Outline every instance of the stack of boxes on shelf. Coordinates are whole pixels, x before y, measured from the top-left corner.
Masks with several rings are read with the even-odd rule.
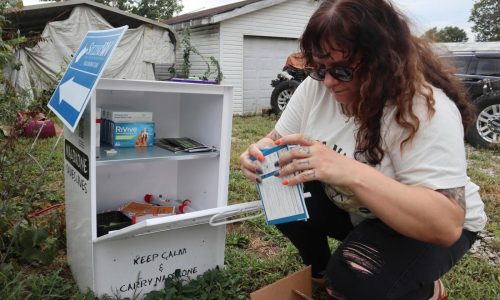
[[[122,108],[102,108],[101,112],[102,126],[102,130],[100,130],[100,140],[114,147],[144,147],[153,146],[155,127],[152,112],[144,112],[132,111]]]
[[[169,216],[175,213],[175,206],[161,206],[153,205],[148,203],[130,202],[124,206],[119,209],[121,212],[131,219],[133,225],[139,222],[148,219]]]

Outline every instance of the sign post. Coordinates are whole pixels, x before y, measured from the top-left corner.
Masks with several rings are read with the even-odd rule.
[[[121,27],[108,30],[96,31],[89,31],[83,40],[61,79],[50,100],[48,106],[62,121],[71,132],[74,132],[93,91],[105,67],[117,46],[128,26]]]

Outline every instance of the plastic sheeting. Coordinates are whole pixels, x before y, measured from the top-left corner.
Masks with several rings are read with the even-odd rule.
[[[114,28],[103,17],[91,8],[86,6],[76,6],[68,19],[48,23],[44,29],[42,36],[43,40],[32,48],[20,49],[16,54],[22,66],[19,71],[12,71],[10,75],[11,82],[18,87],[28,91],[40,91],[57,81],[57,76],[62,74],[88,31],[109,29]],[[175,64],[175,41],[171,41],[168,30],[160,27],[149,25],[142,25],[136,28],[127,30],[124,35],[103,73],[102,78],[119,78],[149,80],[155,80],[155,75],[153,69],[153,64]]]

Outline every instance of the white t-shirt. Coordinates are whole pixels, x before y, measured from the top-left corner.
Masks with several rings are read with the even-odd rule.
[[[460,113],[456,106],[440,89],[433,88],[435,114],[429,117],[425,99],[421,96],[415,96],[413,109],[420,121],[420,127],[411,142],[400,151],[400,144],[407,134],[394,118],[396,110],[394,106],[388,106],[384,111],[381,126],[382,147],[385,154],[380,164],[374,167],[380,172],[404,184],[425,187],[435,190],[453,188],[465,186],[466,206],[466,214],[464,228],[476,232],[483,229],[487,220],[483,203],[479,195],[479,187],[470,181],[466,173],[466,158],[463,137],[463,130]],[[356,126],[353,118],[346,117],[340,105],[323,83],[307,78],[296,90],[274,129],[282,136],[297,133],[302,133],[326,143],[329,147],[350,158],[354,157]],[[353,194],[348,190],[324,184],[325,192],[336,205],[350,213],[352,224],[357,224],[365,218],[375,217],[367,208],[362,206]]]

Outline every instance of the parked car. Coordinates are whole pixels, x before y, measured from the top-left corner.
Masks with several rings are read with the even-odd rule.
[[[472,100],[477,110],[477,117],[473,125],[467,130],[466,137],[467,142],[476,147],[480,147],[489,148],[500,144],[500,51],[456,51],[440,56],[450,61],[457,69],[457,76],[463,81]]]
[[[304,71],[305,61],[299,51],[289,56],[281,73],[277,74],[277,78],[271,81],[271,86],[274,87],[271,96],[270,105],[271,103],[272,112],[277,115],[284,111],[291,97],[295,90],[299,85],[307,76],[306,72]]]

